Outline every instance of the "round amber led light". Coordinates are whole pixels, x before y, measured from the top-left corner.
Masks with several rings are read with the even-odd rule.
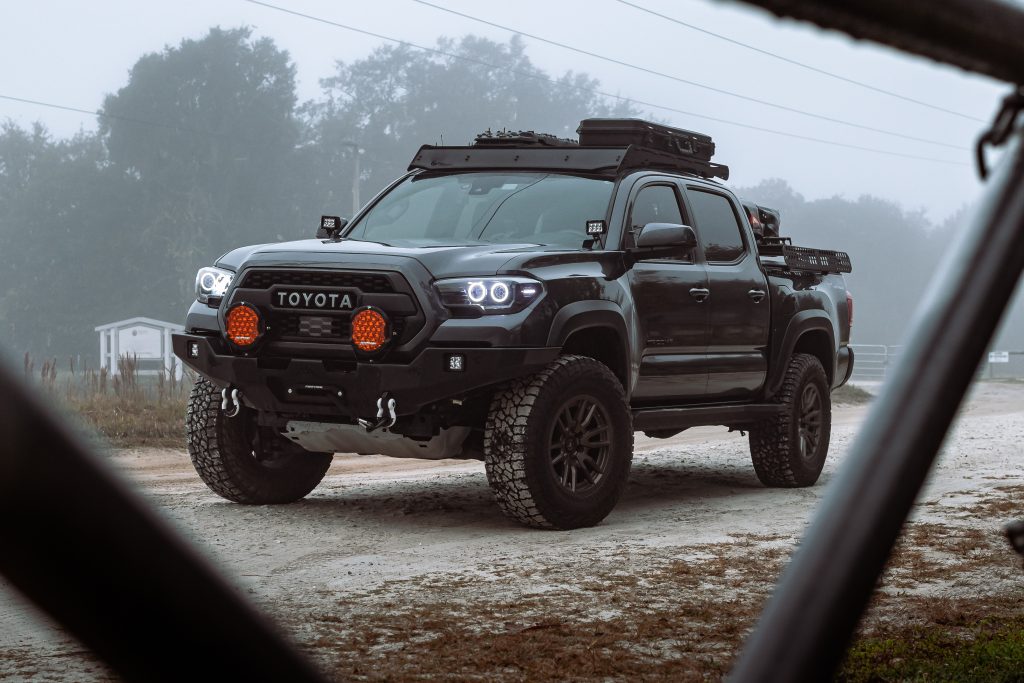
[[[385,345],[388,339],[388,321],[381,311],[371,308],[366,308],[353,315],[351,322],[351,336],[353,345],[361,351],[368,352],[377,351]]]
[[[231,308],[225,316],[226,328],[225,333],[228,340],[239,347],[248,347],[253,345],[257,340],[260,334],[260,317],[258,311],[248,304],[240,304]]]

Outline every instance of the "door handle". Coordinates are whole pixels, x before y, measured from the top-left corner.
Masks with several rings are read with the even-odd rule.
[[[748,295],[755,303],[759,303],[766,296],[766,292],[763,290],[757,289],[753,289],[748,291]]]
[[[703,303],[709,298],[710,294],[710,290],[706,288],[698,288],[696,287],[689,290],[690,295],[699,303]]]

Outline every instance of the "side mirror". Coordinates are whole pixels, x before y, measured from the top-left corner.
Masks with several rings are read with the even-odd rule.
[[[685,225],[665,223],[649,223],[644,225],[636,240],[636,246],[640,248],[663,247],[677,247],[681,249],[687,249],[696,247],[697,243],[696,235],[692,227]]]
[[[348,224],[348,220],[335,216],[322,216],[320,222],[316,235],[317,239],[332,239],[337,236],[344,227]]]

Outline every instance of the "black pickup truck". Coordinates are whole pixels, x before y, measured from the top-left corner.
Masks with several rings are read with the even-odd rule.
[[[634,431],[665,438],[696,425],[721,425],[747,431],[756,475],[768,486],[806,486],[817,482],[829,448],[831,392],[852,373],[852,301],[841,274],[851,268],[846,253],[795,247],[778,234],[778,212],[741,201],[715,179],[728,177],[728,167],[710,162],[715,143],[704,135],[635,120],[588,119],[580,124],[578,143],[530,132],[483,134],[469,147],[421,147],[405,175],[376,196],[351,221],[323,216],[316,239],[236,249],[199,271],[185,333],[173,336],[174,353],[200,375],[190,398],[187,419],[188,449],[199,475],[218,495],[245,504],[285,503],[305,497],[324,477],[334,453],[375,453],[401,457],[482,459],[499,504],[508,515],[530,526],[561,529],[595,525],[611,511],[625,486],[631,465]]]

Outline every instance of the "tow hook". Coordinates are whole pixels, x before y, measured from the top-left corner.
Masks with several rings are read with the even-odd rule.
[[[221,407],[222,412],[229,418],[233,418],[237,416],[241,410],[240,391],[236,388],[229,387],[222,390],[221,394],[222,398]]]
[[[389,428],[393,426],[397,420],[396,408],[397,408],[396,400],[389,395],[386,391],[377,401],[377,409],[376,421],[372,422],[361,418],[357,422],[369,433],[381,428]]]

